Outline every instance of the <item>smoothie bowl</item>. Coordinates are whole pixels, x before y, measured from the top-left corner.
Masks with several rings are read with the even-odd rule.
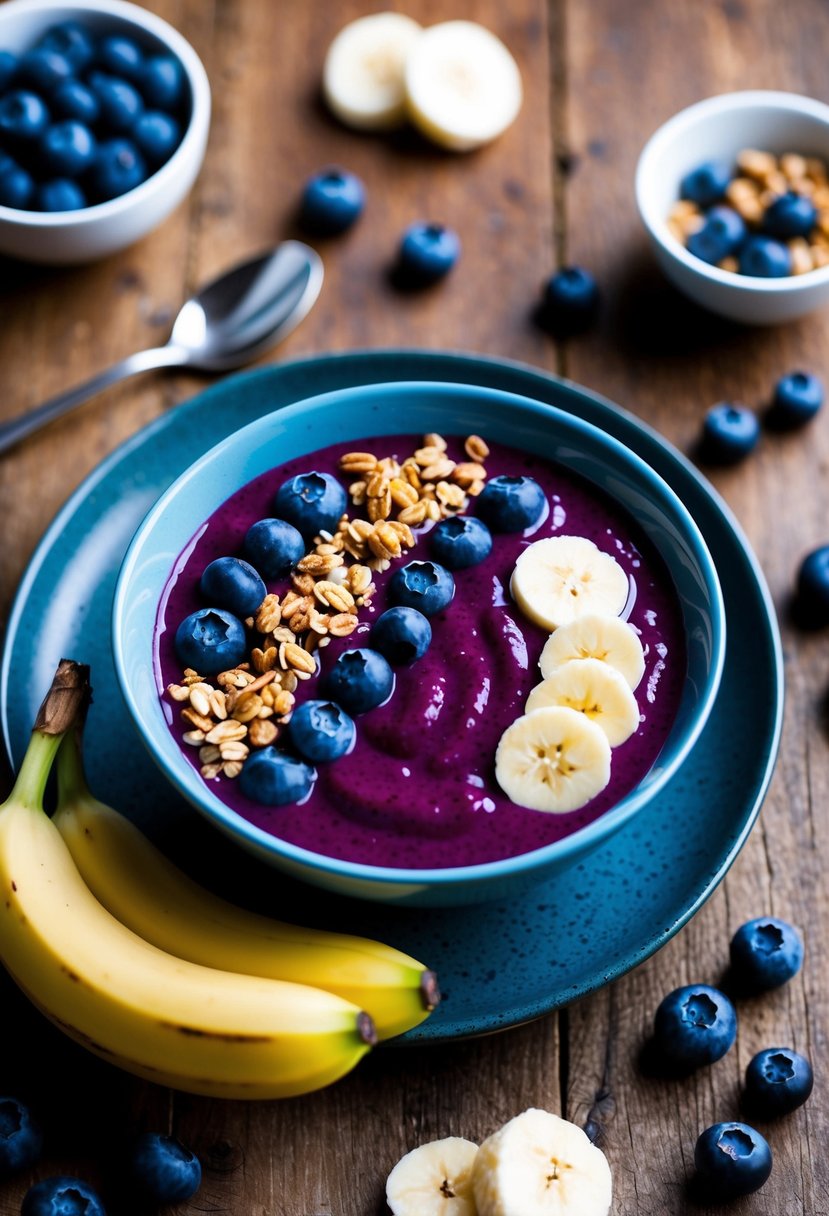
[[[177,789],[225,833],[264,860],[295,877],[344,894],[390,902],[438,906],[505,897],[537,882],[595,848],[657,794],[694,746],[716,696],[725,645],[722,595],[710,555],[691,517],[667,485],[621,443],[566,413],[508,393],[462,385],[396,383],[344,390],[286,407],[245,427],[203,456],[169,488],[142,523],[125,558],[115,595],[113,635],[116,668],[130,713],[152,756]]]

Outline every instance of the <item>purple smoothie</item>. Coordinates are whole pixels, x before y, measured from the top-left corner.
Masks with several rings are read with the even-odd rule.
[[[450,607],[431,619],[434,640],[425,656],[411,668],[397,668],[395,693],[386,704],[357,719],[357,743],[352,753],[318,769],[313,793],[304,803],[270,808],[246,800],[236,782],[222,776],[209,783],[227,805],[257,827],[292,844],[326,856],[387,867],[438,868],[485,863],[529,852],[558,840],[596,820],[639,783],[652,766],[671,729],[687,669],[681,606],[662,560],[630,515],[589,482],[544,459],[494,443],[486,463],[488,475],[534,476],[548,494],[549,514],[527,535],[495,535],[492,553],[478,566],[455,572],[456,592]],[[548,633],[526,620],[509,596],[509,582],[516,559],[530,542],[555,534],[584,536],[618,560],[636,589],[629,621],[639,631],[645,654],[646,672],[635,693],[642,717],[639,730],[612,753],[610,784],[580,810],[560,815],[531,811],[509,802],[494,779],[494,754],[502,732],[523,713],[529,691],[542,679],[537,664]],[[179,557],[162,598],[156,628],[156,669],[159,691],[181,680],[182,668],[172,644],[179,621],[205,604],[197,588],[203,568],[217,557],[240,554],[242,541],[252,522],[273,515],[273,496],[285,479],[313,470],[338,474],[338,457],[355,449],[403,459],[422,444],[418,435],[353,440],[289,462],[255,479],[222,504]],[[429,558],[428,532],[419,530],[416,546],[374,579],[377,590],[370,609],[361,608],[359,629],[318,652],[323,676],[341,651],[368,644],[370,625],[388,607],[387,586],[394,571],[410,560]],[[299,683],[296,702],[320,696],[318,677]],[[165,710],[178,740],[184,727],[165,697]],[[463,461],[463,440],[448,438],[450,458]],[[187,759],[198,768],[198,749],[182,746]],[[289,581],[269,583],[268,590],[283,595]]]

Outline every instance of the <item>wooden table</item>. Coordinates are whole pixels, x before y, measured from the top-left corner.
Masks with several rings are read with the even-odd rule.
[[[801,364],[829,376],[827,316],[767,332],[744,331],[704,316],[680,300],[653,270],[633,207],[632,177],[638,151],[651,131],[672,113],[705,95],[750,86],[798,90],[829,101],[826,67],[829,15],[822,0],[733,0],[653,6],[641,0],[474,0],[455,7],[438,0],[409,0],[406,10],[426,24],[459,14],[477,18],[503,37],[521,63],[527,96],[519,121],[502,140],[477,155],[459,158],[434,152],[409,135],[375,139],[343,131],[327,117],[316,96],[324,47],[342,23],[372,7],[359,0],[325,4],[294,0],[153,0],[147,5],[180,28],[204,58],[213,87],[214,117],[206,164],[193,194],[157,232],[125,253],[88,268],[57,270],[0,265],[2,414],[9,417],[129,352],[164,339],[178,305],[194,287],[231,262],[290,233],[300,184],[311,171],[335,161],[354,169],[368,184],[369,212],[348,236],[322,246],[327,278],[319,305],[274,357],[283,360],[311,352],[397,345],[465,349],[518,358],[567,375],[617,400],[687,450],[710,403],[729,396],[760,407],[777,375]],[[788,697],[782,752],[761,820],[725,882],[693,922],[647,964],[578,1005],[520,1029],[450,1047],[380,1056],[328,1091],[288,1103],[232,1104],[174,1096],[109,1071],[46,1027],[7,983],[0,1091],[37,1073],[53,1096],[54,1135],[45,1165],[95,1176],[110,1129],[141,1123],[172,1128],[202,1154],[208,1167],[202,1191],[183,1211],[255,1216],[383,1213],[384,1178],[398,1157],[419,1142],[451,1134],[480,1139],[525,1106],[540,1105],[597,1129],[614,1171],[614,1216],[670,1216],[699,1210],[686,1195],[695,1139],[704,1126],[733,1114],[744,1065],[762,1045],[788,1044],[812,1056],[819,1082],[810,1104],[770,1129],[776,1168],[761,1194],[734,1205],[735,1213],[829,1214],[829,1126],[823,1078],[829,1022],[829,971],[819,962],[829,924],[829,845],[825,839],[829,768],[824,701],[828,669],[826,636],[797,634],[787,623],[787,603],[799,556],[828,538],[829,411],[804,434],[767,438],[745,466],[714,478],[757,550],[784,625]],[[785,988],[742,1007],[739,1045],[720,1064],[682,1083],[647,1080],[637,1072],[636,1057],[661,995],[681,983],[718,977],[732,932],[746,919],[773,911],[804,927],[809,952],[803,973]],[[88,470],[132,433],[201,387],[197,377],[167,374],[121,386],[0,460],[2,612],[45,525]],[[593,268],[605,293],[600,325],[589,335],[559,346],[533,326],[529,315],[543,276],[562,259]],[[465,249],[459,268],[440,288],[421,295],[396,295],[386,277],[400,231],[416,217],[436,218],[459,228]],[[0,1212],[13,1216],[28,1179],[3,1184]]]

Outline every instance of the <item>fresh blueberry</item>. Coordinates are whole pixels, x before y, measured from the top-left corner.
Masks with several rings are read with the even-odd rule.
[[[817,626],[829,625],[829,544],[813,550],[802,560],[797,577],[797,601],[802,613],[808,622]],[[0,179],[0,190],[2,190],[2,179]]]
[[[394,674],[386,658],[377,651],[365,647],[342,652],[325,677],[324,686],[325,695],[342,707],[347,713],[354,716],[363,714],[386,702],[393,692],[395,680]]]
[[[33,1119],[29,1108],[15,1097],[0,1097],[0,1178],[20,1170],[28,1169],[38,1161],[42,1148],[42,1133]]]
[[[357,176],[345,170],[332,167],[313,176],[305,184],[300,207],[300,222],[308,231],[322,235],[333,235],[343,232],[355,222],[363,210],[365,199],[364,185]]]
[[[75,177],[83,173],[91,164],[95,154],[96,142],[91,132],[86,126],[74,119],[69,119],[54,124],[46,130],[40,144],[41,155],[45,168],[58,176]]]
[[[271,746],[254,751],[245,762],[239,777],[239,784],[243,795],[252,801],[269,806],[278,806],[304,801],[311,792],[316,776],[315,770],[306,763]]]
[[[307,541],[312,540],[321,530],[333,532],[346,509],[348,501],[345,489],[335,477],[327,473],[314,471],[297,475],[285,482],[279,489],[275,498],[275,509],[277,516],[293,525]]]
[[[45,1179],[32,1186],[25,1194],[20,1211],[22,1216],[106,1216],[105,1209],[96,1191],[84,1180],[70,1176],[58,1176]]]
[[[771,407],[766,420],[777,429],[793,429],[802,425],[811,420],[822,406],[824,398],[824,388],[821,379],[813,374],[798,371],[785,375],[777,382]]]
[[[41,47],[25,52],[19,59],[17,76],[21,82],[42,93],[49,94],[72,76],[73,70],[69,60],[63,55],[56,51]]]
[[[93,41],[86,28],[78,22],[66,21],[51,27],[39,41],[38,48],[56,52],[68,60],[76,72],[82,71],[91,62],[94,52]]]
[[[175,638],[176,654],[183,665],[206,675],[212,675],[233,667],[245,659],[247,651],[245,632],[242,622],[229,612],[220,608],[203,608],[189,615],[179,624]]]
[[[663,1059],[680,1070],[689,1070],[714,1062],[726,1054],[735,1041],[737,1026],[735,1009],[728,997],[717,989],[704,985],[692,985],[676,989],[663,999],[656,1012],[654,1031],[655,1046]]]
[[[781,242],[765,236],[752,235],[745,242],[739,254],[739,270],[741,274],[753,277],[770,278],[785,277],[791,274],[791,254],[787,246]]]
[[[755,1130],[743,1122],[717,1123],[706,1129],[697,1140],[694,1153],[694,1162],[699,1178],[713,1201],[726,1201],[757,1191],[767,1180],[772,1170],[772,1157],[768,1142]]]
[[[817,209],[811,199],[790,190],[773,201],[765,211],[762,223],[763,230],[773,236],[783,239],[809,235],[817,222],[818,214]]]
[[[109,35],[100,40],[97,51],[96,59],[105,70],[115,76],[121,76],[131,81],[139,77],[143,62],[143,55],[138,45],[133,39],[119,35]]]
[[[139,1137],[131,1151],[128,1168],[131,1179],[143,1196],[157,1206],[164,1206],[182,1202],[192,1197],[198,1190],[201,1182],[202,1172],[200,1161],[192,1151],[174,1137],[148,1131]]]
[[[158,55],[147,58],[144,62],[138,77],[138,84],[147,105],[165,110],[173,110],[182,101],[184,81],[182,69],[178,60],[168,55]]]
[[[179,123],[169,115],[156,111],[146,111],[139,117],[132,130],[132,138],[150,163],[158,166],[167,160],[179,144],[181,137],[181,129]]]
[[[706,216],[703,226],[689,237],[687,243],[688,251],[705,262],[714,265],[738,250],[747,236],[747,228],[745,222],[737,212],[727,206],[719,206],[711,209]]]
[[[18,56],[8,50],[0,49],[0,92],[5,91],[13,81],[17,71],[18,63]]]
[[[412,664],[424,655],[429,647],[432,637],[431,626],[426,616],[415,608],[399,606],[388,609],[382,613],[371,628],[370,639],[372,647],[378,651],[394,666],[407,666]]]
[[[388,585],[390,599],[394,605],[415,608],[428,618],[448,607],[454,597],[455,585],[453,576],[446,568],[436,562],[414,560],[396,571]]]
[[[805,1103],[812,1092],[814,1079],[812,1067],[807,1059],[789,1048],[770,1048],[760,1052],[753,1057],[746,1069],[745,1103],[755,1117],[769,1119],[789,1113]]]
[[[568,266],[559,269],[549,278],[544,287],[541,311],[541,318],[546,326],[556,332],[574,333],[587,327],[595,317],[599,302],[599,290],[594,276],[584,268],[577,266]]]
[[[540,521],[546,507],[546,498],[540,483],[526,475],[513,476],[501,475],[490,479],[477,499],[477,512],[494,532],[509,533],[521,532]]]
[[[101,200],[107,200],[121,195],[134,188],[146,179],[147,173],[146,164],[135,146],[130,140],[119,138],[100,143],[89,173],[89,178],[96,196]]]
[[[405,231],[400,245],[398,257],[398,273],[403,280],[415,284],[429,284],[441,279],[453,268],[460,254],[460,242],[456,231],[443,225],[432,223],[414,223]]]
[[[20,209],[26,209],[31,203],[35,190],[35,183],[33,178],[26,170],[13,163],[0,171],[0,205]]]
[[[680,184],[680,197],[704,207],[708,207],[723,197],[732,177],[732,169],[728,162],[720,160],[712,160],[703,163],[682,178]]]
[[[785,921],[774,917],[765,917],[749,921],[738,929],[730,942],[730,960],[736,977],[750,990],[757,992],[778,987],[793,977],[799,970],[803,961],[803,944],[798,930]]]
[[[300,532],[291,524],[281,519],[267,518],[258,521],[249,528],[244,541],[244,551],[256,568],[265,579],[271,580],[285,577],[306,553],[306,545]]]
[[[34,206],[44,212],[55,212],[79,210],[87,206],[87,201],[82,190],[74,180],[67,178],[57,178],[37,186],[34,198]]]
[[[440,521],[430,533],[429,540],[431,555],[450,570],[464,569],[482,562],[492,550],[492,536],[487,526],[481,520],[471,516],[453,516]]]
[[[202,573],[200,584],[200,590],[205,599],[227,609],[236,616],[243,619],[255,614],[267,594],[267,589],[257,570],[247,562],[235,557],[221,557],[209,563]]]
[[[721,402],[709,409],[704,420],[700,454],[703,460],[709,463],[725,465],[736,463],[748,455],[756,446],[760,436],[760,424],[757,416],[751,409],[729,402]]]
[[[66,119],[73,119],[88,125],[94,124],[100,115],[100,104],[94,93],[82,82],[72,79],[59,86],[51,96],[50,103],[54,113]]]
[[[127,131],[134,125],[143,109],[143,101],[136,89],[128,82],[99,71],[92,71],[88,77],[88,85],[99,101],[101,122],[113,133]]]
[[[39,96],[27,90],[16,90],[0,98],[0,137],[5,136],[18,143],[30,142],[39,139],[45,131],[49,121],[49,111]]]
[[[293,745],[303,758],[313,763],[322,763],[335,760],[351,751],[356,738],[356,730],[353,719],[334,701],[313,700],[304,702],[292,712],[288,725],[288,735]]]

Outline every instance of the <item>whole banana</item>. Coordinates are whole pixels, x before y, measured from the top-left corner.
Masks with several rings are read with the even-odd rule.
[[[45,701],[12,794],[0,810],[0,957],[14,979],[40,1009],[70,1036],[107,1060],[152,1081],[195,1093],[232,1098],[273,1098],[310,1092],[344,1075],[364,1055],[375,1038],[371,1017],[340,997],[311,987],[204,967],[177,958],[144,941],[110,914],[88,890],[57,828],[41,809],[44,786],[61,735],[66,731],[67,696]],[[61,664],[62,694],[83,669],[66,672]]]
[[[226,970],[319,987],[368,1010],[380,1039],[390,1038],[421,1023],[440,1000],[436,977],[415,959],[389,946],[367,939],[295,926],[244,910],[213,895],[176,868],[127,818],[93,798],[84,779],[77,738],[66,738],[58,757],[59,802],[54,820],[87,886],[104,907],[141,937],[181,959]]]

